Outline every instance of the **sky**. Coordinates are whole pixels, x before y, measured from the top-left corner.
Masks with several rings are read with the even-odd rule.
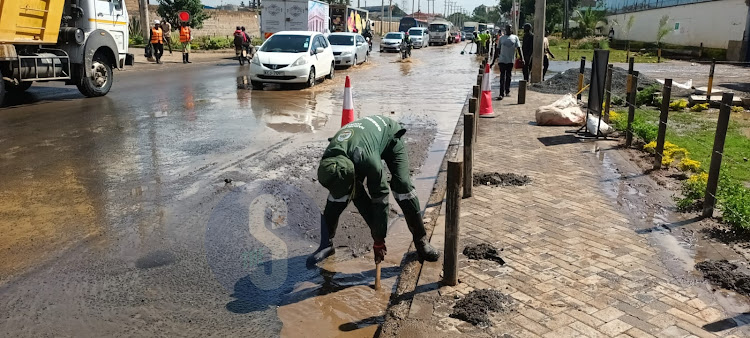
[[[462,6],[469,14],[476,7],[483,4],[486,5],[496,5],[498,1],[494,0],[447,0],[450,2],[456,2],[457,6]],[[204,5],[215,6],[223,4],[239,4],[242,0],[203,0]],[[370,6],[376,6],[380,5],[382,0],[350,0],[355,7],[359,1],[359,6],[365,7],[365,5]],[[439,13],[443,13],[445,0],[435,0],[434,3],[435,11]],[[406,12],[412,12],[412,0],[392,0],[403,9],[402,2],[407,1]],[[421,8],[423,12],[427,12],[427,0],[414,0],[414,7],[418,7],[417,3],[421,1]],[[245,0],[246,4],[252,0]]]

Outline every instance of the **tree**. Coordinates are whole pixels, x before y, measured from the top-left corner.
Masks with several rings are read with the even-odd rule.
[[[474,21],[485,23],[495,24],[499,23],[501,16],[499,6],[489,6],[481,5],[474,8],[471,19]]]
[[[580,32],[583,36],[587,36],[594,35],[596,28],[599,23],[607,24],[606,14],[606,10],[595,9],[590,7],[583,11],[577,10],[576,11],[577,16],[576,20],[578,24]]]
[[[564,8],[565,0],[546,0],[545,18],[545,28],[548,32],[552,32],[556,31],[556,26],[559,25],[562,27],[564,20]],[[521,18],[520,23],[522,25],[526,22],[533,23],[533,15],[535,11],[535,0],[521,0],[520,5],[520,14]],[[507,13],[511,10],[512,4],[512,0],[499,0],[499,5],[501,13]],[[579,0],[568,0],[568,6],[571,11],[578,5]]]
[[[198,29],[202,28],[203,22],[211,16],[203,10],[203,6],[200,0],[158,0],[159,4],[157,12],[163,20],[170,23],[174,27],[179,26],[178,11],[186,11],[190,13],[191,18],[188,24],[191,27]]]
[[[245,2],[243,1],[241,1],[239,7],[244,8],[245,6]]]
[[[660,46],[661,44],[662,39],[672,31],[672,27],[668,26],[669,17],[668,15],[664,15],[660,20],[658,29],[656,43],[657,41],[657,46]]]

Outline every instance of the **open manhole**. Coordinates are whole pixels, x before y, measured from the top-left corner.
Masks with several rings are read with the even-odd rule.
[[[505,265],[505,261],[500,257],[497,249],[493,246],[485,243],[480,243],[482,244],[466,246],[463,251],[463,254],[470,259],[475,260],[488,260],[496,262],[501,265]]]
[[[521,186],[529,184],[532,180],[527,176],[510,173],[484,172],[474,173],[473,180],[473,185],[476,186],[484,185],[491,186]]]
[[[488,326],[492,325],[489,316],[489,312],[502,313],[506,313],[512,311],[513,301],[512,297],[492,289],[473,290],[464,298],[457,301],[450,316],[470,323],[474,325],[483,326]]]

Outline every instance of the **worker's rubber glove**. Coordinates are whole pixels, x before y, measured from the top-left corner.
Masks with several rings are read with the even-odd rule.
[[[386,246],[384,240],[375,240],[373,247],[374,256],[375,264],[379,263],[383,261],[387,252]]]

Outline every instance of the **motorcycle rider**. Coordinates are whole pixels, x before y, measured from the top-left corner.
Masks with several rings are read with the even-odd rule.
[[[405,38],[402,41],[402,51],[405,51],[406,54],[409,58],[411,55],[411,44],[410,37],[408,32],[404,33]]]

